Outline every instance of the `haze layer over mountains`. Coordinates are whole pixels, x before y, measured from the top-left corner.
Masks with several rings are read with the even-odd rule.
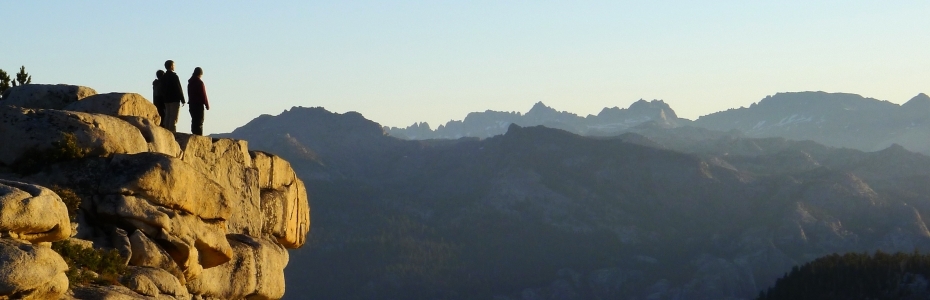
[[[769,96],[747,107],[732,109],[703,116],[694,121],[678,118],[673,109],[660,100],[634,102],[628,109],[604,108],[599,114],[583,117],[567,112],[561,112],[546,106],[541,102],[535,104],[526,114],[491,111],[470,113],[461,121],[451,121],[433,130],[425,123],[414,124],[406,128],[385,128],[390,135],[404,139],[453,139],[463,137],[474,137],[485,138],[504,133],[509,125],[532,126],[540,125],[565,130],[576,134],[588,136],[609,136],[632,130],[638,126],[656,126],[664,128],[691,126],[727,132],[734,130],[747,137],[783,137],[795,140],[812,140],[829,146],[853,148],[865,151],[877,151],[896,143],[910,150],[930,154],[930,97],[922,93],[914,97],[902,105],[846,93],[804,92],[792,92]]]
[[[287,271],[288,298],[314,299],[753,299],[795,266],[834,253],[886,251],[929,251],[930,233],[923,218],[930,213],[930,157],[905,147],[919,148],[919,136],[928,134],[929,99],[922,94],[902,106],[849,94],[788,93],[771,96],[752,106],[709,115],[694,121],[681,119],[662,101],[639,101],[627,109],[606,109],[596,116],[580,117],[538,105],[526,114],[490,112],[470,114],[464,121],[429,132],[486,138],[406,140],[387,135],[385,128],[357,113],[335,114],[320,108],[294,108],[276,116],[264,115],[224,136],[250,140],[249,147],[274,152],[289,160],[306,184],[314,210],[309,246],[294,252]],[[411,129],[390,129],[396,135]]]

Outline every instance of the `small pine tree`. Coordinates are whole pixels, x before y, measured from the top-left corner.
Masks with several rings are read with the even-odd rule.
[[[3,97],[2,96],[5,91],[11,87],[11,79],[8,73],[7,73],[1,69],[0,70],[0,97]]]
[[[31,82],[31,75],[30,75],[25,71],[25,67],[21,66],[20,70],[16,75],[16,81],[19,85],[30,84]],[[15,82],[14,85],[15,87]]]

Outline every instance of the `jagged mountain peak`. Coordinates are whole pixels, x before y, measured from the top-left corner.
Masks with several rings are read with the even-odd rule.
[[[908,101],[901,106],[912,109],[930,110],[930,97],[924,93],[920,93]]]
[[[538,115],[542,115],[554,113],[558,113],[558,111],[546,105],[541,101],[538,101],[526,114],[527,116]]]

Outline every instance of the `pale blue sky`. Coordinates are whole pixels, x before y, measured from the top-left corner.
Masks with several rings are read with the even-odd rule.
[[[261,114],[277,114],[293,106],[321,106],[336,112],[357,111],[382,125],[403,126],[426,120],[434,127],[451,119],[461,119],[469,112],[491,110],[526,112],[536,101],[581,115],[596,114],[602,107],[625,107],[639,99],[665,99],[680,116],[692,119],[709,113],[750,104],[777,92],[816,90],[855,93],[901,104],[919,92],[930,92],[930,1],[324,1],[157,1],[7,1],[1,4],[0,68],[10,72],[25,64],[37,83],[65,83],[89,86],[100,92],[138,92],[150,99],[153,76],[166,59],[174,59],[183,81],[197,65],[202,67],[213,109],[207,113],[205,133],[229,132]],[[187,132],[189,119],[185,110],[178,128]]]

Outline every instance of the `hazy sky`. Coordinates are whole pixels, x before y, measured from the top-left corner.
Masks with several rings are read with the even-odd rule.
[[[526,112],[536,101],[581,115],[596,114],[602,107],[625,107],[639,99],[664,99],[680,116],[691,119],[720,110],[748,105],[776,92],[816,90],[853,93],[901,104],[920,92],[930,92],[930,1],[467,1],[5,1],[0,7],[0,68],[10,72],[24,64],[36,83],[64,83],[89,86],[100,92],[138,92],[151,99],[151,81],[166,59],[174,59],[183,82],[196,66],[201,66],[213,109],[207,112],[205,133],[229,132],[261,114],[277,114],[293,106],[322,106],[333,112],[358,111],[370,119],[387,126],[406,126],[416,121],[428,121],[434,128],[452,119],[461,120],[468,112],[490,110]],[[189,117],[185,108],[178,129],[189,130]]]

